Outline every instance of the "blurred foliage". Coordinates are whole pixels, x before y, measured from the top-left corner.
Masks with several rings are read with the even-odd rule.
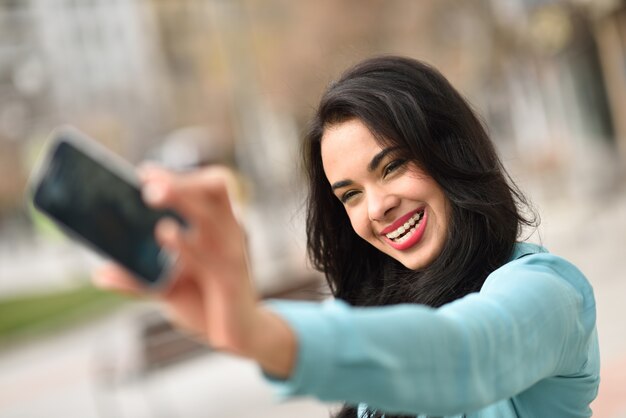
[[[66,239],[66,237],[53,221],[44,214],[38,211],[30,200],[26,206],[29,218],[33,225],[35,230],[41,235],[46,237],[46,239],[57,241],[64,240]]]
[[[108,312],[124,303],[126,298],[112,293],[99,290],[91,286],[86,285],[81,287],[50,293],[16,297],[0,300],[0,346],[5,345],[17,339],[37,336],[51,332],[58,331],[91,319],[100,314]]]

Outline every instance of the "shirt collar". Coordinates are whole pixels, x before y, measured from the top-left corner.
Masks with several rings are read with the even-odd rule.
[[[514,246],[513,252],[511,257],[509,261],[512,261],[523,257],[527,255],[542,253],[547,253],[548,251],[547,249],[539,245],[531,243],[521,242],[516,242]]]

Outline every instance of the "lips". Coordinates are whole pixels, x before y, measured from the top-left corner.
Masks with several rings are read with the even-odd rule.
[[[386,243],[395,249],[403,251],[412,247],[421,241],[426,227],[428,216],[427,212],[424,207],[407,214],[396,220],[393,224],[382,230],[380,234]]]

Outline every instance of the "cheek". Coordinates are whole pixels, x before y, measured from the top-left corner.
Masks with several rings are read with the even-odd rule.
[[[439,221],[440,227],[445,233],[448,228],[449,221],[451,214],[451,208],[449,200],[441,193],[438,200]]]
[[[368,235],[369,227],[369,223],[367,222],[367,218],[363,218],[363,215],[357,210],[349,210],[348,208],[347,213],[352,227],[356,234],[362,238],[367,239]]]

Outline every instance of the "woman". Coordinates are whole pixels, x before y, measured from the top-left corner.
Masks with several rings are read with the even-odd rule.
[[[212,346],[256,360],[277,389],[285,395],[312,395],[324,400],[346,402],[339,417],[383,417],[435,415],[485,417],[587,417],[598,386],[599,363],[593,291],[583,275],[571,264],[535,245],[516,242],[523,225],[533,225],[519,210],[527,205],[506,174],[483,127],[466,102],[436,70],[420,62],[400,57],[379,57],[362,62],[346,72],[324,95],[305,141],[305,159],[309,180],[307,229],[309,257],[325,275],[336,298],[321,304],[297,302],[259,303],[252,288],[246,261],[244,238],[230,207],[223,170],[213,169],[181,176],[153,168],[143,170],[145,200],[155,207],[172,207],[184,215],[192,227],[183,232],[173,220],[160,222],[155,233],[163,245],[180,256],[175,281],[162,298],[180,324],[203,336]],[[107,287],[140,292],[122,269],[109,265],[96,274],[97,281]]]

